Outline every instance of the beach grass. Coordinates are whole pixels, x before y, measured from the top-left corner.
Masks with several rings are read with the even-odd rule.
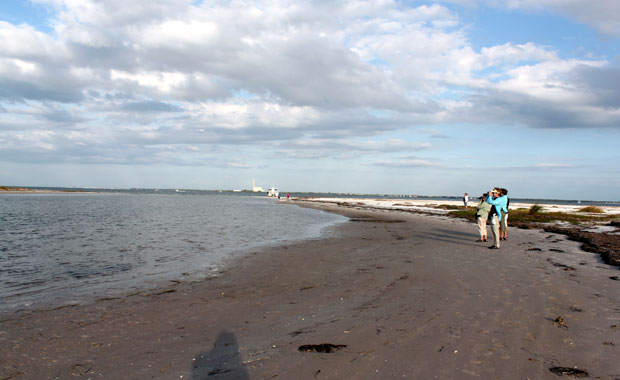
[[[574,225],[587,224],[596,224],[620,221],[620,216],[616,215],[605,215],[604,213],[600,215],[589,215],[559,212],[541,212],[541,209],[532,212],[532,208],[528,209],[521,208],[509,211],[509,224],[553,223],[562,222]],[[454,217],[463,218],[472,221],[476,221],[476,209],[466,209],[461,209],[450,211],[448,215]],[[586,211],[589,213],[596,213],[591,211]],[[440,207],[446,209],[452,209],[445,207]]]
[[[588,206],[580,209],[579,212],[586,213],[594,213],[601,214],[605,212],[600,208],[595,206]]]
[[[542,206],[538,204],[535,204],[531,206],[528,211],[528,214],[533,215],[538,214],[543,211],[543,206]]]

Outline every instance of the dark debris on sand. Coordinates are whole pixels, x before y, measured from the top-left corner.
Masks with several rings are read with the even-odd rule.
[[[298,348],[299,351],[304,352],[312,352],[327,353],[331,353],[345,348],[348,346],[343,344],[338,344],[324,343],[322,344],[313,344],[303,345]]]
[[[620,266],[620,236],[607,233],[588,232],[572,227],[554,226],[544,226],[543,229],[547,232],[557,233],[567,235],[570,240],[577,241],[583,243],[582,248],[586,251],[600,254],[605,262],[608,264],[616,266]]]
[[[550,371],[555,374],[559,376],[565,376],[563,375],[580,378],[589,377],[589,373],[586,371],[582,370],[578,368],[564,367],[556,367],[558,366],[549,368]]]

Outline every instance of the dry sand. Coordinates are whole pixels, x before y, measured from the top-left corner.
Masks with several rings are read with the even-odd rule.
[[[339,235],[253,253],[209,281],[173,284],[169,288],[77,306],[4,315],[0,325],[0,379],[368,379],[555,379],[587,376],[600,379],[620,379],[620,285],[618,269],[601,263],[597,255],[581,251],[578,243],[566,240],[565,236],[533,230],[513,229],[500,250],[487,250],[488,243],[477,243],[477,226],[460,220],[392,211],[371,211],[314,202],[310,207],[323,207],[355,218],[336,228]],[[335,353],[300,352],[300,346],[333,343]]]
[[[352,207],[361,206],[368,209],[386,210],[416,212],[443,215],[447,214],[450,210],[438,208],[436,206],[446,205],[463,207],[463,201],[445,200],[432,200],[403,198],[397,199],[391,199],[383,198],[379,199],[359,198],[298,198],[310,202],[324,204],[332,204]],[[542,208],[541,212],[554,212],[577,213],[587,205],[584,204],[539,204]],[[602,206],[596,206],[608,215],[616,215],[620,214],[620,207]],[[535,203],[521,202],[511,200],[510,207],[512,210],[520,208],[528,209]],[[470,209],[475,209],[479,203],[478,199],[471,199],[468,205]]]

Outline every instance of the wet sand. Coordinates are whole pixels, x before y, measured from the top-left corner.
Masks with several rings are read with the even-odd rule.
[[[350,216],[352,221],[337,227],[337,236],[280,247],[248,255],[211,280],[192,283],[174,283],[161,289],[73,307],[5,314],[0,322],[0,380],[9,379],[469,379],[547,379],[587,377],[612,380],[620,378],[620,285],[618,269],[604,264],[597,255],[581,251],[579,242],[569,241],[564,235],[535,230],[513,229],[500,250],[487,250],[488,243],[477,243],[477,226],[461,220],[393,211],[362,210],[334,205],[310,204]],[[329,354],[312,350],[333,350]]]

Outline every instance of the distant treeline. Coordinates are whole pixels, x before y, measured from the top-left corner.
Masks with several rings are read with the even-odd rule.
[[[14,187],[4,186],[0,186],[0,190],[5,191],[33,191],[33,190],[28,188]]]

